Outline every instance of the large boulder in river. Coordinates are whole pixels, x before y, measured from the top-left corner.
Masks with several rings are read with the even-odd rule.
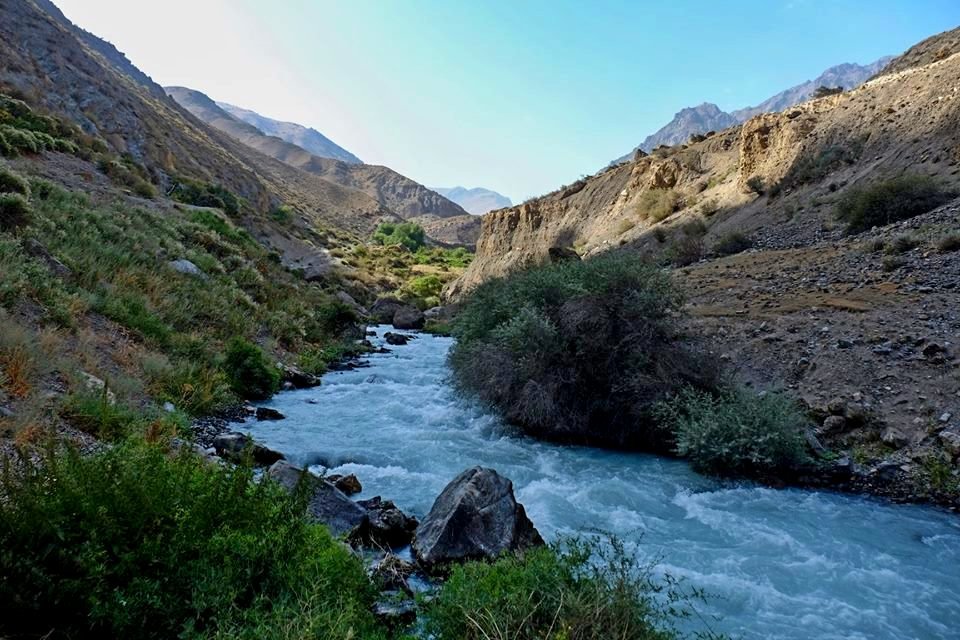
[[[392,320],[393,328],[407,330],[418,330],[423,328],[425,324],[425,318],[423,313],[418,309],[412,306],[404,305],[396,310]]]
[[[370,524],[366,510],[328,482],[304,470],[294,466],[285,461],[279,461],[270,467],[267,475],[291,492],[297,489],[301,482],[307,484],[306,489],[310,496],[307,508],[308,517],[315,522],[325,524],[335,536],[344,536],[351,537],[364,533]]]
[[[491,469],[475,467],[463,472],[449,483],[434,503],[429,513],[417,529],[412,549],[417,560],[428,568],[452,562],[496,557],[503,552],[519,550],[543,544],[542,538],[514,496],[512,482]]]

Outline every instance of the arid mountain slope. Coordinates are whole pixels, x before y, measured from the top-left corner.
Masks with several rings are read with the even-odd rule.
[[[393,213],[404,219],[420,216],[443,218],[467,214],[462,208],[435,192],[386,167],[360,164],[352,164],[314,155],[302,148],[277,137],[267,135],[255,127],[232,116],[201,92],[181,87],[170,87],[166,90],[179,104],[201,120],[244,144],[284,163],[342,186],[362,192],[374,198]]]
[[[283,203],[301,212],[307,226],[330,226],[366,234],[389,212],[373,198],[310,175],[254,151],[191,116],[109,44],[69,23],[49,2],[41,3],[51,14],[30,0],[0,0],[0,86],[24,95],[29,102],[74,121],[88,134],[102,138],[111,148],[142,164],[162,190],[170,187],[181,176],[222,185],[244,198],[255,212],[264,213]],[[269,222],[262,216],[249,219],[244,223],[257,233],[272,234]]]
[[[319,157],[329,158],[353,164],[360,164],[363,162],[353,154],[344,149],[316,130],[296,123],[280,121],[263,116],[253,111],[218,101],[217,105],[234,117],[255,127],[269,136],[274,136],[298,146]]]
[[[647,138],[631,152],[617,159],[613,163],[619,163],[632,159],[637,149],[649,152],[661,145],[673,145],[686,143],[692,135],[721,130],[743,122],[756,115],[769,112],[778,112],[810,99],[818,87],[841,87],[848,90],[858,86],[882,70],[893,58],[885,57],[866,65],[846,63],[829,68],[816,78],[794,86],[775,95],[755,106],[736,110],[728,113],[711,103],[704,103],[696,107],[688,107],[677,113],[669,123]]]
[[[850,92],[804,103],[783,113],[764,114],[694,144],[665,149],[582,180],[546,196],[484,217],[477,258],[450,293],[457,295],[490,277],[501,275],[514,268],[547,260],[550,247],[574,247],[583,256],[624,244],[652,252],[658,245],[657,236],[671,235],[682,222],[702,217],[708,225],[707,243],[732,230],[753,235],[760,247],[802,246],[820,239],[824,229],[833,226],[832,203],[840,192],[853,185],[910,172],[934,176],[956,185],[960,180],[957,163],[960,128],[960,56],[954,54],[938,62],[879,77]],[[655,204],[668,201],[667,217],[658,223],[650,214]],[[753,193],[747,182],[763,185],[764,197]]]

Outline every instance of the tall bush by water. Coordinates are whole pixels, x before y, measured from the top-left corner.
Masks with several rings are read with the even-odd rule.
[[[469,297],[457,319],[454,332],[458,340],[449,359],[459,387],[493,406],[531,435],[565,441],[665,449],[670,437],[654,425],[650,411],[655,403],[683,385],[710,386],[716,373],[675,333],[676,319],[682,299],[667,274],[630,254],[610,254],[590,260],[565,262],[537,268],[483,284]]]

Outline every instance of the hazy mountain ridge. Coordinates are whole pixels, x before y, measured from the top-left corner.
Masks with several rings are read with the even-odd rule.
[[[340,186],[363,193],[377,201],[398,217],[403,219],[424,216],[443,218],[466,215],[466,211],[456,204],[424,186],[386,167],[376,165],[354,164],[317,156],[299,146],[275,136],[267,135],[256,127],[231,115],[209,97],[197,90],[181,87],[167,87],[168,94],[185,109],[204,122],[243,144],[285,164]]]
[[[262,115],[254,111],[226,103],[217,101],[217,105],[232,116],[253,126],[268,136],[273,136],[300,147],[319,157],[329,158],[353,164],[362,164],[361,160],[353,154],[335,143],[317,130],[297,123],[273,119]]]
[[[678,112],[668,124],[649,136],[629,153],[616,159],[614,164],[630,160],[638,149],[648,153],[658,146],[665,145],[670,146],[686,143],[691,135],[717,131],[742,123],[754,116],[763,113],[778,112],[808,100],[819,86],[841,87],[847,90],[854,88],[876,75],[886,67],[893,57],[888,56],[866,65],[845,63],[831,67],[815,78],[780,92],[757,105],[729,112],[722,111],[716,104],[707,102],[695,107],[687,107]]]
[[[460,186],[450,188],[434,187],[431,189],[458,204],[471,214],[480,215],[496,209],[512,206],[511,199],[495,191],[481,187],[467,188]]]

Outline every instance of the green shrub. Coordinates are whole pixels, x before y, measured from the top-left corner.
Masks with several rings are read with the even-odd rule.
[[[267,399],[279,390],[280,382],[280,375],[275,365],[271,363],[262,350],[256,345],[240,337],[236,337],[230,341],[226,350],[223,368],[234,391],[239,397],[257,400]]]
[[[32,210],[28,201],[24,196],[18,193],[0,193],[0,231],[12,231],[29,224],[32,219]]]
[[[675,629],[676,622],[693,614],[692,604],[704,597],[701,592],[684,593],[674,580],[655,581],[652,575],[652,569],[627,552],[621,543],[613,541],[611,549],[596,542],[573,541],[529,551],[521,556],[507,555],[492,563],[472,562],[454,568],[434,599],[427,604],[422,616],[427,636],[439,640],[489,640],[494,638],[603,640],[617,638],[636,640],[668,640],[681,637]]]
[[[8,140],[4,130],[0,127],[0,156],[11,157],[16,155],[16,150]]]
[[[335,298],[331,298],[316,307],[315,316],[319,331],[329,336],[340,336],[351,330],[358,321],[358,316],[353,307]]]
[[[917,247],[920,243],[918,239],[911,235],[898,235],[885,249],[886,253],[893,255],[905,253]]]
[[[946,188],[929,177],[916,175],[906,175],[867,186],[848,189],[839,199],[836,206],[836,217],[847,225],[847,233],[853,234],[878,226],[883,226],[928,212],[948,202],[957,196],[956,192]]]
[[[145,338],[153,341],[162,346],[168,345],[173,332],[169,325],[152,310],[148,306],[143,296],[133,291],[113,291],[101,293],[94,301],[94,309],[124,326],[135,331]]]
[[[703,385],[710,383],[713,369],[698,358],[673,334],[671,315],[681,308],[681,298],[665,272],[628,253],[610,253],[587,260],[552,264],[486,282],[469,295],[455,321],[454,333],[458,340],[451,352],[450,361],[457,386],[500,410],[507,419],[531,435],[566,441],[661,449],[668,445],[650,419],[649,410],[654,402],[684,383]]]
[[[652,189],[643,193],[640,197],[636,206],[636,209],[641,218],[650,220],[654,222],[659,222],[670,216],[677,208],[680,202],[680,198],[675,191],[668,189]]]
[[[907,262],[903,257],[896,255],[890,255],[884,257],[881,262],[881,267],[883,271],[888,272],[896,271],[907,264]]]
[[[181,178],[175,186],[171,194],[173,198],[183,203],[198,206],[217,208],[232,216],[238,215],[241,208],[241,202],[238,197],[223,186],[200,182]]]
[[[0,166],[0,193],[16,193],[28,197],[30,196],[30,189],[28,181],[18,174],[4,167]]]
[[[415,252],[426,244],[425,233],[420,225],[406,222],[402,223],[381,223],[372,236],[373,242],[384,246],[399,245],[404,247],[411,252]]]
[[[42,146],[33,133],[29,131],[6,125],[0,125],[0,132],[4,137],[8,145],[13,151],[13,156],[19,153],[36,154],[42,150]]]
[[[751,238],[742,233],[733,231],[725,234],[718,239],[713,248],[714,253],[723,256],[736,254],[748,250],[753,246],[753,242]]]
[[[3,476],[0,512],[0,592],[5,614],[0,621],[0,635],[7,637],[41,637],[56,629],[57,637],[154,639],[249,638],[382,638],[370,612],[373,594],[360,562],[334,541],[322,527],[305,523],[302,501],[290,497],[272,482],[254,482],[250,468],[220,468],[186,452],[172,457],[160,447],[129,443],[87,457],[73,451],[48,455],[34,465]]]
[[[750,178],[746,181],[746,185],[750,191],[756,194],[761,195],[764,193],[766,188],[764,179],[760,176],[750,176]]]
[[[169,401],[182,411],[195,416],[207,415],[230,406],[236,399],[225,373],[206,364],[184,359],[176,364],[172,364],[164,358],[144,362],[144,372],[151,385],[154,396],[160,401]]]
[[[944,236],[937,242],[937,248],[939,252],[946,253],[960,251],[960,233],[952,233]]]
[[[795,185],[811,183],[821,180],[845,164],[854,164],[861,156],[868,136],[854,138],[842,145],[836,144],[829,144],[815,149],[805,150],[790,169],[787,176],[782,182],[786,185]]]
[[[274,208],[270,211],[269,217],[276,222],[282,225],[289,225],[293,219],[294,210],[289,205],[281,205]]]
[[[656,413],[661,423],[676,434],[676,453],[688,458],[698,470],[727,475],[751,475],[801,467],[809,461],[804,430],[810,423],[793,400],[780,393],[768,393],[761,395],[745,390],[733,390],[714,394],[687,389],[658,406]]]

